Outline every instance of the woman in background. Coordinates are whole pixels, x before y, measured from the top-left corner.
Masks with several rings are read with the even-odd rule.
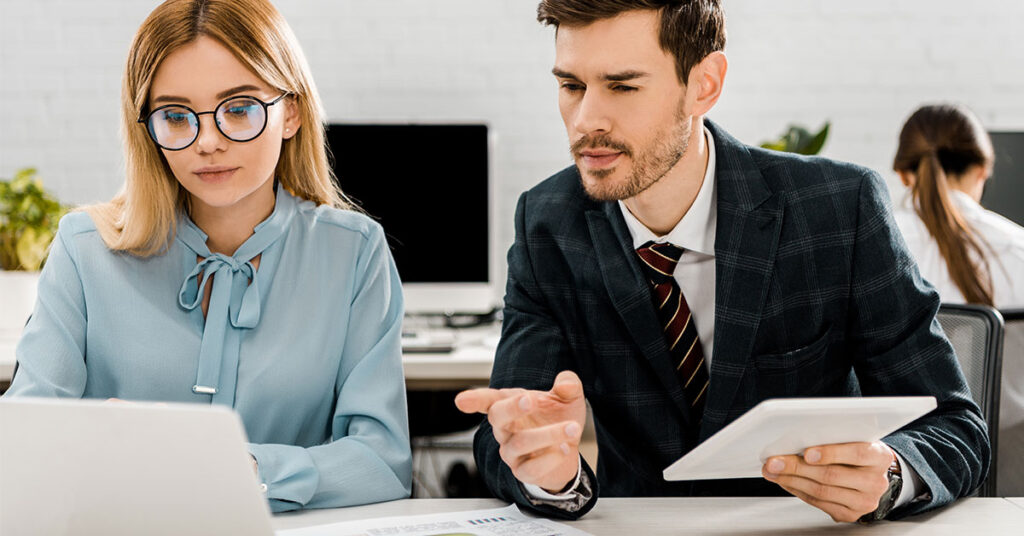
[[[936,287],[943,302],[981,304],[1004,309],[1024,307],[1024,228],[979,205],[985,182],[991,174],[994,158],[991,140],[975,115],[960,105],[932,105],[920,108],[908,119],[902,130],[894,167],[910,191],[895,212],[895,218],[924,277]],[[1020,455],[1024,445],[1024,355],[1004,352],[1003,358],[997,452],[998,468],[997,486],[1000,495],[1019,495],[1024,493],[1024,459]],[[1008,338],[1020,335],[1007,332],[1006,348],[1022,347]]]
[[[230,406],[240,414],[250,441],[249,450],[273,511],[351,505],[408,497],[411,483],[411,462],[400,345],[403,310],[401,285],[380,226],[350,207],[334,184],[326,153],[320,101],[302,51],[284,19],[267,0],[169,0],[155,9],[138,30],[130,51],[123,80],[121,113],[126,165],[125,187],[113,200],[66,216],[62,221],[40,281],[37,306],[15,353],[20,366],[7,395],[189,402]]]
[[[991,140],[975,115],[962,106],[944,104],[923,106],[913,113],[903,126],[893,167],[909,191],[895,211],[896,221],[924,277],[936,287],[943,302],[980,304],[1001,308],[1024,307],[1024,228],[979,205],[985,182],[991,174],[994,158]]]

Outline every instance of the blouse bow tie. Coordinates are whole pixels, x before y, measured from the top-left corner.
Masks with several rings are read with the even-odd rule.
[[[251,261],[241,262],[234,258],[215,252],[198,263],[186,277],[181,287],[179,295],[179,304],[186,309],[192,311],[201,303],[208,282],[216,275],[217,283],[212,292],[207,318],[222,318],[229,315],[231,324],[237,328],[253,328],[258,324],[260,316],[260,295],[258,285],[254,278],[255,268]],[[224,312],[224,304],[227,304],[230,315],[220,314]],[[245,277],[235,277],[240,271]],[[197,280],[202,273],[202,282]]]
[[[189,218],[184,217],[178,231],[178,238],[187,248],[186,255],[194,255],[202,260],[192,267],[181,285],[178,297],[179,306],[191,314],[202,302],[207,286],[212,285],[199,352],[196,379],[191,391],[200,395],[211,395],[211,403],[233,406],[237,381],[240,348],[243,333],[257,327],[261,314],[261,290],[258,282],[263,280],[250,260],[262,255],[261,269],[270,269],[272,274],[276,254],[265,255],[270,247],[284,235],[296,210],[298,200],[285,191],[281,185],[277,185],[274,211],[269,217],[254,228],[253,233],[235,252],[234,256],[211,252],[206,244],[208,237]]]
[[[249,261],[241,262],[235,258],[214,252],[197,264],[186,277],[179,293],[179,304],[188,311],[194,310],[202,301],[207,284],[214,276],[217,282],[213,286],[207,312],[204,333],[201,343],[196,383],[191,390],[198,394],[217,395],[220,384],[220,377],[228,331],[228,321],[236,328],[255,328],[260,319],[260,295],[253,264]],[[203,279],[199,283],[200,273]]]

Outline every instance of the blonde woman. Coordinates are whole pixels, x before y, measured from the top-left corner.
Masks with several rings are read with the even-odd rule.
[[[135,35],[124,75],[122,117],[127,173],[124,189],[111,201],[64,217],[40,282],[38,303],[16,351],[20,367],[8,395],[193,402],[231,406],[241,415],[251,442],[249,449],[273,511],[342,506],[402,498],[410,494],[411,462],[400,351],[400,328],[403,312],[400,283],[380,226],[349,208],[333,182],[325,151],[320,102],[302,52],[282,16],[265,0],[168,0],[153,11]]]

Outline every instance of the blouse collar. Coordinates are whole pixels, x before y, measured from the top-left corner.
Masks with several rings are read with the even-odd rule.
[[[276,189],[275,207],[270,216],[255,226],[253,234],[241,245],[231,257],[241,262],[245,262],[260,254],[283,234],[295,212],[299,200],[286,191],[279,182]],[[213,255],[207,245],[208,235],[199,228],[187,214],[182,214],[179,223],[177,238],[197,255],[205,258]]]

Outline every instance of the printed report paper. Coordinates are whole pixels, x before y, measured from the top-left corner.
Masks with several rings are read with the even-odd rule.
[[[333,523],[312,527],[276,531],[276,536],[521,536],[593,536],[588,533],[550,520],[524,515],[514,504],[504,508],[422,515],[393,517]]]

